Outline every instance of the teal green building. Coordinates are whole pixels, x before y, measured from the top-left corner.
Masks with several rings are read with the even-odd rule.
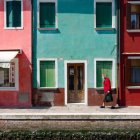
[[[33,95],[35,104],[52,105],[59,105],[61,106],[71,104],[99,105],[101,103],[103,95],[102,74],[105,73],[109,77],[111,81],[112,89],[116,89],[117,79],[117,13],[117,5],[116,0],[33,0],[33,45],[32,49],[33,53]]]

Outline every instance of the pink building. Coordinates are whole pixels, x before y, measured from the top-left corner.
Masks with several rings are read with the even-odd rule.
[[[32,73],[31,58],[31,8],[31,0],[0,0],[0,106],[4,106],[27,107],[31,106],[31,77]]]

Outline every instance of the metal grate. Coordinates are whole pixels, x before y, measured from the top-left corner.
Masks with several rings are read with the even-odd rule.
[[[18,97],[18,101],[21,102],[28,102],[29,100],[29,93],[27,92],[19,92]]]
[[[54,97],[54,93],[52,92],[43,92],[42,94],[41,92],[41,97],[40,101],[43,102],[51,102],[51,105],[53,105]]]

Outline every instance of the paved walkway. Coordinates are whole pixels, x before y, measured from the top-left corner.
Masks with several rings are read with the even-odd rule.
[[[69,106],[65,106],[61,107],[59,106],[49,107],[51,108],[43,107],[41,108],[39,107],[27,109],[21,108],[17,109],[13,108],[1,108],[0,111],[0,119],[47,119],[51,120],[58,119],[87,119],[110,119],[108,120],[113,119],[115,120],[120,119],[118,120],[123,119],[136,120],[140,120],[140,106],[119,107],[114,108],[116,109],[110,109],[112,108],[108,107],[102,109],[98,106],[94,106],[76,105],[67,105]]]

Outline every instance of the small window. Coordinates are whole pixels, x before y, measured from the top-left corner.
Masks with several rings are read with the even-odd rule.
[[[96,27],[99,28],[111,28],[112,26],[112,3],[110,2],[97,2],[96,5]]]
[[[96,86],[97,88],[102,87],[103,87],[103,82],[102,75],[103,73],[107,75],[108,78],[109,76],[111,83],[112,81],[112,61],[97,61],[96,64]]]
[[[125,78],[126,76],[126,82],[127,86],[140,86],[140,59],[128,59],[126,65],[126,70],[125,75],[126,73]]]
[[[13,89],[17,88],[18,84],[17,78],[18,74],[17,76],[18,70],[17,66],[18,64],[17,59],[13,59],[12,61],[7,63],[6,62],[2,63],[4,62],[0,62],[0,89],[4,89],[8,90],[9,89]]]
[[[127,29],[134,30],[140,30],[140,4],[134,4],[128,3],[127,6]]]
[[[94,26],[96,30],[112,30],[112,28],[115,28],[115,4],[114,0],[95,0],[94,3]]]
[[[5,25],[6,23],[6,28],[17,28],[22,26],[21,23],[22,25],[21,20],[21,1],[17,0],[19,1],[16,0],[12,0],[14,1],[6,1],[6,6],[5,4],[6,12],[6,21]]]
[[[131,77],[131,82],[134,83],[140,83],[140,66],[135,66],[137,67],[132,67],[131,70],[131,74],[132,72]]]
[[[56,68],[56,64],[55,63],[57,62],[53,61],[49,60],[50,61],[40,61],[40,87],[43,88],[43,87],[46,88],[55,88],[56,86],[56,72],[55,74]]]
[[[40,2],[39,5],[39,28],[43,28],[54,29],[56,28],[56,3],[54,2]]]

